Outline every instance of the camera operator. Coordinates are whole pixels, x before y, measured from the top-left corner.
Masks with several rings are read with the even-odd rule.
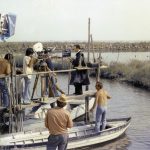
[[[46,89],[48,94],[49,92],[49,97],[54,97],[59,96],[58,91],[62,94],[65,94],[64,91],[61,90],[57,84],[57,77],[55,73],[52,73],[47,76],[46,77]],[[54,67],[52,62],[51,57],[49,54],[48,50],[45,49],[44,53],[45,55],[45,61],[47,65],[47,71],[54,71]],[[50,105],[53,107],[54,105],[55,104]]]
[[[49,55],[49,51],[45,49],[44,48],[45,52],[44,50],[45,57],[45,61],[49,69],[52,71],[54,70],[54,68],[53,64],[51,60],[51,56]]]
[[[30,104],[31,102],[31,93],[30,95],[31,88],[30,90],[32,75],[31,75],[33,72],[33,66],[37,61],[37,59],[33,57],[34,52],[32,48],[27,48],[25,56],[23,60],[23,73],[27,75],[24,77],[25,83],[25,85],[23,93],[23,103],[26,104]]]

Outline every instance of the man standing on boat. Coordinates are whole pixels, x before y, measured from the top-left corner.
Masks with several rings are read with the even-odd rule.
[[[105,130],[106,124],[106,118],[107,104],[107,100],[111,98],[108,94],[107,91],[106,92],[103,88],[103,84],[101,82],[97,81],[95,87],[97,91],[96,94],[96,96],[94,104],[91,110],[92,111],[94,110],[97,105],[96,114],[95,127],[95,131],[98,132],[103,130],[104,128]]]
[[[82,68],[86,66],[84,58],[84,54],[81,52],[80,45],[75,45],[75,48],[74,49],[76,53],[76,55],[75,59],[71,60],[73,67],[74,68],[78,70],[72,72],[71,74],[71,78],[70,83],[72,85],[74,85],[75,89],[75,93],[73,94],[79,95],[83,94],[82,86],[85,85],[89,85],[90,83],[87,71],[88,70]]]
[[[0,72],[0,90],[2,94],[2,106],[7,107],[9,106],[9,94],[7,85],[5,76],[10,74],[11,72],[11,62],[9,62],[13,59],[13,55],[9,53],[5,55],[5,57],[0,59],[0,65],[1,63]]]
[[[50,136],[48,137],[47,150],[56,150],[58,147],[58,150],[65,150],[67,149],[68,139],[68,133],[67,128],[71,128],[73,126],[73,122],[71,118],[70,114],[67,110],[63,109],[64,105],[65,107],[67,103],[67,99],[65,95],[63,93],[57,100],[57,107],[49,109],[46,116],[45,121],[45,127],[48,128],[49,132],[50,132]]]
[[[25,83],[25,85],[23,93],[23,103],[26,104],[30,104],[31,102],[31,95],[30,93],[31,89],[30,85],[31,87],[31,81],[32,75],[31,75],[33,72],[33,66],[37,61],[37,59],[33,57],[33,54],[34,52],[32,48],[27,48],[25,56],[23,60],[23,73],[26,74],[28,74],[24,77]]]

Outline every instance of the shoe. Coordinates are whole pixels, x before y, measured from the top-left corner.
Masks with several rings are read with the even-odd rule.
[[[84,93],[75,93],[75,95],[82,95]]]

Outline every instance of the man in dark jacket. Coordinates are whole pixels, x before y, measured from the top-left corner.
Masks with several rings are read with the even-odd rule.
[[[75,93],[73,94],[79,95],[83,94],[82,87],[82,85],[89,85],[90,83],[88,76],[87,70],[82,68],[86,66],[84,58],[84,54],[82,53],[80,49],[80,45],[75,45],[75,51],[77,52],[76,55],[75,59],[72,60],[73,69],[74,68],[78,69],[77,70],[73,72],[72,71],[71,77],[70,84],[75,86]]]

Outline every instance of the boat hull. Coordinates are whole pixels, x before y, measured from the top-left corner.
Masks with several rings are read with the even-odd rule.
[[[130,124],[131,118],[123,118],[121,119],[116,119],[108,120],[108,128],[98,133],[95,133],[94,130],[94,124],[85,125],[81,125],[74,127],[73,128],[69,130],[69,140],[67,149],[80,149],[78,148],[94,145],[99,144],[110,141],[117,138],[123,134],[126,130]],[[1,149],[14,148],[21,148],[30,147],[43,146],[45,147],[47,143],[47,139],[49,135],[48,131],[37,131],[39,132],[18,133],[14,134],[10,134],[4,135],[0,137],[0,147]]]

